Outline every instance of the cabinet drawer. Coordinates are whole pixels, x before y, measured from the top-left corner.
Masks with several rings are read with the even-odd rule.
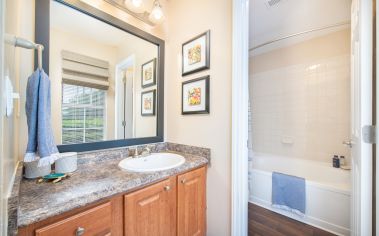
[[[36,236],[96,236],[111,236],[111,203],[109,202],[72,216],[66,219],[57,222],[36,230]]]

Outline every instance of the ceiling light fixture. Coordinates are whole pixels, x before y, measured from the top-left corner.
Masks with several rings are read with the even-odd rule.
[[[149,16],[149,20],[156,24],[157,24],[161,23],[164,19],[164,15],[161,4],[160,4],[158,0],[155,0],[153,6],[152,10]]]

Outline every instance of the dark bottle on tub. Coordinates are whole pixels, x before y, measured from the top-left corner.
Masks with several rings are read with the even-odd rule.
[[[333,162],[333,167],[336,168],[340,168],[340,160],[338,156],[339,155],[334,155],[333,160],[332,158]]]

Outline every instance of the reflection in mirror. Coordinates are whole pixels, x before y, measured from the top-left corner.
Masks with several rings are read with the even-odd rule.
[[[50,12],[50,71],[52,102],[52,123],[55,137],[58,144],[73,144],[103,141],[107,140],[152,137],[157,135],[156,104],[158,46],[140,38],[52,0]]]

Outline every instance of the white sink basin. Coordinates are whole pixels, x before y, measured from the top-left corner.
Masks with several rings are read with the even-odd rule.
[[[169,169],[177,167],[185,163],[185,158],[181,155],[170,153],[153,153],[145,157],[127,158],[119,162],[118,166],[124,170],[136,172],[147,172],[160,171]]]

